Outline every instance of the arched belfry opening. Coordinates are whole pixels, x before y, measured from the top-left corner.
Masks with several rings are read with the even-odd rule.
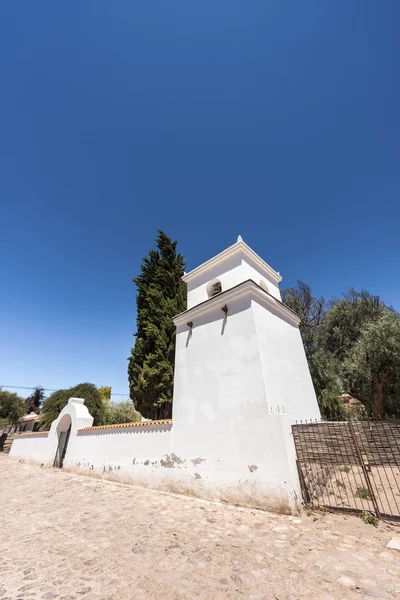
[[[222,286],[220,281],[221,280],[215,279],[208,283],[207,288],[206,287],[208,298],[211,298],[222,292]]]

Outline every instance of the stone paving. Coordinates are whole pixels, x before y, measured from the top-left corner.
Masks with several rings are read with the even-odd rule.
[[[382,522],[377,529],[352,516],[311,514],[298,517],[279,516],[254,510],[237,508],[76,475],[16,462],[0,453],[0,599],[112,600],[117,599],[210,600],[214,599],[271,600],[371,598],[400,598],[400,551],[386,549],[387,543],[400,529]]]

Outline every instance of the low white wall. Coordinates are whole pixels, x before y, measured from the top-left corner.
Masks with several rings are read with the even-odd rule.
[[[165,478],[163,464],[167,463],[170,452],[171,436],[171,423],[158,425],[144,425],[132,424],[131,426],[95,428],[77,431],[77,436],[70,439],[64,462],[64,468],[88,474],[93,474],[115,479],[130,480],[139,484],[148,485]]]
[[[53,421],[49,432],[35,432],[27,434],[22,433],[21,435],[15,438],[10,450],[10,457],[43,463],[46,465],[53,464],[61,433],[66,431],[71,424],[71,433],[70,438],[74,438],[79,428],[91,426],[93,422],[93,418],[89,413],[87,408],[84,404],[84,399],[76,398],[70,398],[68,403],[60,413],[57,419]]]
[[[226,419],[221,421],[211,438],[205,439],[201,428],[195,437],[191,428],[188,433],[193,435],[192,444],[185,440],[186,450],[182,448],[180,434],[173,440],[173,423],[144,425],[134,424],[130,426],[80,429],[75,433],[71,432],[63,466],[66,470],[173,492],[192,495],[206,499],[286,512],[294,508],[291,501],[292,491],[284,482],[280,457],[285,455],[278,417],[274,435],[270,429],[269,437],[265,439],[265,423],[262,418],[255,430],[254,423]],[[51,466],[56,452],[56,439],[45,434],[23,434],[15,439],[11,451],[12,457]],[[275,449],[274,457],[270,452]]]
[[[27,460],[45,464],[46,465],[52,464],[54,460],[54,456],[56,448],[51,442],[48,437],[48,432],[42,432],[44,433],[25,434],[21,434],[14,439],[9,455],[15,458]]]
[[[183,451],[180,436],[175,437],[173,424],[151,425],[93,428],[78,431],[77,435],[70,439],[64,462],[64,469],[88,475],[101,477],[177,493],[188,494],[207,499],[287,512],[294,508],[292,501],[293,491],[285,484],[281,460],[277,460],[279,455],[285,456],[279,417],[276,421],[275,433],[265,440],[265,424],[261,419],[256,430],[253,423],[233,423],[229,420],[221,421],[219,428],[213,436],[205,438],[200,428],[191,445],[186,437]],[[272,458],[269,452],[274,448],[276,455]],[[192,429],[187,434],[194,434]],[[260,437],[265,443],[260,444]]]

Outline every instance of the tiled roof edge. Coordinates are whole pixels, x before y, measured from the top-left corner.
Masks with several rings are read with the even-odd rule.
[[[151,420],[147,421],[126,423],[107,425],[102,425],[82,428],[77,431],[81,432],[86,431],[103,430],[119,428],[142,427],[151,426],[155,426],[168,424],[172,424],[172,419],[166,419],[164,420]]]
[[[45,436],[43,435],[48,436],[49,432],[50,431],[39,431],[35,432],[24,432],[20,433],[15,436],[16,438],[23,437],[40,436],[38,435]]]

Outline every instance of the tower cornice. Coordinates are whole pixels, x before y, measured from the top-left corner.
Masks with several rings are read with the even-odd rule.
[[[191,320],[193,328],[196,324],[195,319],[219,307],[222,309],[225,305],[229,306],[230,301],[243,297],[249,296],[270,310],[274,310],[279,316],[297,327],[300,323],[300,319],[297,314],[258,285],[253,280],[249,279],[241,283],[212,297],[181,313],[173,318],[173,322],[177,326],[184,324]]]
[[[199,266],[183,276],[182,278],[184,282],[188,283],[230,257],[239,254],[251,264],[255,266],[259,270],[260,274],[264,274],[269,279],[277,284],[283,279],[278,272],[277,272],[271,267],[255,252],[242,240],[239,235],[238,241],[220,253]]]

